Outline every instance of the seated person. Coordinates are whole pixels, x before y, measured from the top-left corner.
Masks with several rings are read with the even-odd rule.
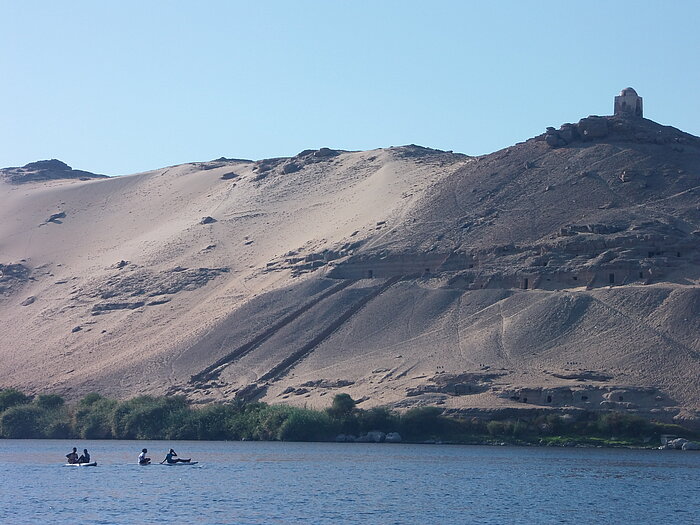
[[[165,459],[160,463],[162,463],[166,462],[172,464],[180,462],[189,462],[192,460],[190,459],[181,459],[174,456],[177,456],[176,452],[172,449],[170,449],[170,450],[166,455]]]
[[[88,449],[84,449],[83,454],[79,457],[77,462],[80,463],[90,463],[90,456],[87,450]]]
[[[138,459],[138,463],[141,465],[146,465],[150,464],[151,460],[151,458],[146,457],[147,449],[143,448],[141,453],[139,454]]]
[[[66,455],[67,460],[69,464],[73,464],[78,463],[78,459],[77,448],[73,446],[72,452]]]

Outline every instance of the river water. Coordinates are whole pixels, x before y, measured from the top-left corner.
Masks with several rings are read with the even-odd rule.
[[[0,462],[3,466],[0,499],[0,524],[125,524],[178,523],[231,524],[344,523],[409,524],[551,524],[573,523],[620,524],[665,523],[683,524],[700,523],[700,452],[560,448],[318,443],[94,441],[0,440]],[[199,461],[198,465],[172,467],[157,465],[141,467],[136,464],[136,456],[144,446],[155,461],[160,461],[170,446],[182,456]],[[87,448],[99,466],[83,468],[61,466],[71,447]]]

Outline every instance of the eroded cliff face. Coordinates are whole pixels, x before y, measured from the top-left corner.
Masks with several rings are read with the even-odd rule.
[[[0,247],[10,248],[3,264],[23,264],[34,280],[13,284],[0,305],[15,328],[2,350],[7,354],[0,376],[6,385],[80,395],[91,390],[122,396],[144,393],[181,393],[200,403],[238,398],[326,406],[334,393],[348,392],[365,407],[439,405],[451,411],[622,409],[666,420],[698,418],[700,391],[696,379],[700,370],[700,139],[641,118],[591,117],[487,156],[475,158],[414,146],[364,152],[310,149],[294,157],[253,162],[225,158],[112,180],[39,186],[24,201],[4,196],[17,212],[22,202],[36,210],[0,231]],[[76,374],[74,361],[87,361],[87,374]],[[28,358],[42,374],[25,370],[19,364]],[[58,224],[45,220],[58,210],[65,215]],[[59,245],[42,246],[50,230]],[[27,352],[13,355],[11,345],[21,345]]]
[[[675,129],[664,127],[647,120],[596,117],[605,124],[606,133],[603,137],[570,139],[570,143],[553,148],[544,139],[545,135],[481,158],[466,165],[440,182],[397,224],[386,224],[387,234],[369,243],[352,259],[336,263],[335,276],[392,275],[396,273],[418,274],[456,272],[461,285],[470,288],[494,287],[552,289],[660,282],[680,282],[698,277],[700,223],[698,167],[700,163],[700,140]]]

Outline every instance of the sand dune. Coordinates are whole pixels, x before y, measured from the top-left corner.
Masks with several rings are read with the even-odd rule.
[[[699,251],[700,139],[643,119],[628,122],[610,118],[608,136],[551,148],[542,136],[478,159],[414,146],[359,152],[309,150],[295,157],[257,161],[219,159],[110,179],[0,182],[0,332],[0,385],[77,397],[91,391],[123,397],[144,393],[181,393],[200,403],[238,398],[326,406],[334,393],[347,392],[367,406],[389,404],[399,407],[435,405],[467,413],[474,409],[618,408],[666,419],[697,419],[700,401]]]

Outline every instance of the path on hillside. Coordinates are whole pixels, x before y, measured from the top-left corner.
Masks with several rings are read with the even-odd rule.
[[[292,322],[319,303],[349,286],[354,281],[348,280],[343,280],[312,299],[299,308],[293,311],[255,337],[232,351],[190,378],[189,384],[203,383],[218,378],[221,372],[228,366],[237,360],[246,355],[266,341],[284,327]]]
[[[386,281],[374,291],[361,298],[325,327],[319,334],[296,350],[259,378],[256,383],[251,384],[238,391],[236,395],[237,399],[251,400],[257,397],[265,391],[268,386],[259,384],[277,380],[286,375],[289,371],[306,357],[317,347],[372,301],[401,280],[404,276],[395,276]]]

